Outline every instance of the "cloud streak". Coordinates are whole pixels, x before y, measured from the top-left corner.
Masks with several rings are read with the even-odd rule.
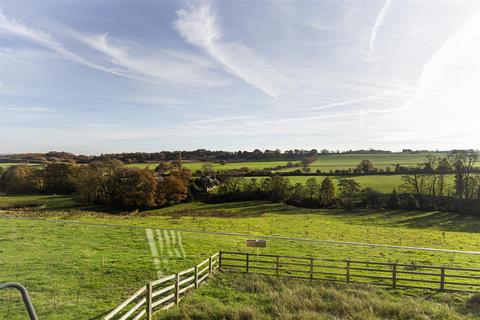
[[[378,31],[383,24],[388,13],[394,0],[386,0],[386,1],[384,5],[378,14],[375,22],[370,32],[369,49],[369,56],[373,55],[374,47],[378,33]]]
[[[401,88],[399,89],[391,90],[359,98],[346,100],[332,103],[324,105],[311,108],[310,110],[321,110],[344,106],[361,103],[375,100],[382,97],[393,95],[413,90],[410,88]]]
[[[103,54],[113,65],[108,66],[96,63],[68,49],[51,35],[41,30],[35,29],[7,16],[0,9],[0,34],[17,37],[29,41],[54,52],[63,58],[93,69],[151,84],[156,84],[160,81],[170,83],[192,85],[205,87],[226,85],[228,81],[220,76],[214,76],[209,70],[215,66],[209,61],[199,56],[173,51],[164,51],[155,55],[130,54],[125,45],[118,45],[119,41],[112,43],[107,34],[89,35],[66,29],[66,33],[82,43]]]
[[[139,52],[132,54],[127,46],[116,39],[112,39],[108,34],[86,35],[76,33],[76,37],[91,48],[101,53],[112,63],[126,70],[147,82],[152,82],[154,83],[159,81],[180,84],[184,84],[200,86],[222,86],[228,82],[220,76],[213,77],[209,71],[214,66],[211,62],[205,59],[192,54],[185,54],[180,52],[163,50],[154,54],[145,55]]]
[[[289,80],[277,70],[269,64],[258,57],[254,50],[239,42],[225,42],[222,38],[222,33],[218,24],[216,16],[212,12],[210,6],[204,5],[196,8],[194,7],[177,11],[177,19],[173,24],[178,33],[189,43],[202,49],[215,61],[222,65],[225,70],[243,80],[247,83],[257,88],[267,95],[276,98],[290,87]]]
[[[43,31],[28,27],[28,26],[14,19],[7,17],[0,9],[0,31],[7,35],[11,35],[25,39],[50,50],[56,53],[60,56],[66,59],[91,68],[120,76],[128,76],[116,70],[112,69],[90,62],[77,54],[65,48],[62,44],[57,41],[49,34]]]
[[[441,48],[434,52],[430,59],[426,63],[422,69],[417,89],[413,98],[404,105],[401,109],[414,106],[427,96],[431,94],[431,92],[435,85],[450,66],[461,60],[475,45],[480,39],[480,10],[469,20],[454,34],[444,42]]]

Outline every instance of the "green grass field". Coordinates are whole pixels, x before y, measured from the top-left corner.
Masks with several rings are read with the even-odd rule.
[[[361,160],[367,159],[371,161],[376,168],[381,169],[389,167],[393,170],[397,163],[406,166],[413,166],[425,162],[425,154],[421,153],[417,154],[398,153],[392,154],[338,154],[320,155],[318,160],[310,166],[312,171],[319,169],[323,172],[327,172],[337,170],[345,170],[350,168],[354,168],[359,164]],[[258,170],[275,167],[281,165],[286,165],[289,161],[250,161],[246,162],[228,162],[224,165],[217,163],[213,164],[215,171],[238,169],[245,167]],[[184,161],[183,166],[193,171],[201,170],[203,162],[193,161]],[[158,163],[134,163],[127,166],[143,168],[147,166],[153,170]],[[281,172],[286,172],[295,170],[299,167],[279,170]],[[294,163],[298,163],[298,161],[291,161]],[[436,154],[440,156],[445,154]]]
[[[0,163],[0,168],[7,168],[14,165],[25,165],[36,166],[40,166],[38,167],[42,166],[42,164],[28,163]]]
[[[266,168],[270,168],[282,165],[286,165],[289,161],[250,161],[246,162],[227,162],[224,166],[217,162],[212,164],[215,171],[221,171],[239,169],[245,167],[257,170],[261,170]],[[191,161],[184,161],[182,166],[194,172],[198,170],[202,170],[202,166],[205,162]],[[148,167],[153,170],[159,163],[133,163],[126,166],[132,167],[143,168]],[[291,161],[295,163],[299,161]]]
[[[320,155],[318,160],[310,166],[312,171],[320,170],[323,172],[328,172],[336,170],[345,170],[350,168],[354,168],[363,160],[370,160],[375,168],[381,169],[385,169],[389,166],[392,171],[397,163],[403,166],[414,166],[425,162],[425,154],[421,153],[417,154],[401,153],[394,153],[392,154],[340,154]],[[282,169],[281,171],[292,171],[297,168]],[[446,154],[437,153],[436,156],[446,156]]]
[[[83,318],[95,319],[117,305],[149,279],[154,279],[157,271],[167,274],[190,266],[219,250],[245,251],[245,240],[252,236],[211,234],[205,232],[226,232],[259,235],[283,236],[324,240],[354,241],[397,245],[470,250],[477,250],[480,246],[480,220],[455,214],[431,212],[382,212],[364,211],[349,213],[339,210],[315,210],[298,208],[276,203],[250,202],[219,204],[187,203],[168,208],[120,215],[101,212],[101,208],[87,208],[77,204],[74,198],[64,196],[0,196],[1,215],[19,218],[38,218],[42,220],[29,220],[0,218],[0,280],[23,282],[30,290],[40,319],[72,319],[79,315]],[[478,256],[455,253],[446,253],[345,245],[335,245],[310,241],[268,239],[268,247],[262,252],[291,255],[393,261],[480,267]],[[166,252],[159,270],[154,264],[144,228],[159,230],[164,240],[175,238],[172,233],[160,230],[165,228],[198,231],[176,233],[175,237],[181,241],[185,256]],[[21,305],[13,292],[1,291],[0,296],[0,318],[20,319]],[[39,208],[21,209],[8,209],[12,204],[42,204]]]
[[[336,284],[313,281],[297,280],[260,276],[251,274],[245,275],[222,273],[195,292],[191,292],[178,306],[164,312],[157,313],[155,319],[160,320],[187,320],[194,319],[198,320],[225,319],[279,319],[286,320],[301,319],[305,320],[328,319],[352,319],[361,320],[368,319],[431,320],[476,319],[480,314],[480,306],[478,297],[472,297],[462,294],[441,294],[429,292],[417,292],[406,295],[401,292],[383,290],[373,286],[348,286],[344,284]]]
[[[362,160],[369,159],[377,169],[384,169],[388,168],[394,169],[395,165],[399,164],[403,166],[413,166],[425,162],[425,154],[421,153],[416,154],[402,153],[393,153],[391,154],[338,154],[320,155],[319,160],[310,166],[312,171],[320,170],[323,172],[328,172],[336,170],[345,170],[351,168],[355,168]],[[258,170],[275,167],[281,165],[286,165],[289,161],[246,161],[242,162],[227,162],[224,166],[217,162],[212,164],[216,171],[239,169],[245,167]],[[202,168],[203,162],[197,161],[184,161],[183,165],[194,172]],[[159,163],[153,162],[151,163],[138,163],[128,164],[129,167],[146,168],[154,169]],[[16,163],[0,163],[0,167],[8,167]],[[300,168],[290,168],[279,170],[284,172],[296,170]],[[446,154],[436,153],[437,156],[446,156]],[[298,163],[298,161],[291,161],[294,163]]]
[[[365,176],[353,176],[343,177],[329,176],[336,185],[338,181],[337,177],[338,178],[349,178],[353,179],[360,184],[361,188],[370,187],[380,192],[385,193],[390,193],[395,188],[398,192],[402,183],[402,175],[369,175]],[[307,180],[312,177],[316,179],[319,184],[326,177],[322,176],[290,176],[286,178],[288,178],[291,184],[300,183],[304,185]],[[453,187],[453,175],[447,175],[447,190],[449,187]],[[264,177],[247,177],[244,179],[249,179],[254,178],[259,181],[266,178]]]

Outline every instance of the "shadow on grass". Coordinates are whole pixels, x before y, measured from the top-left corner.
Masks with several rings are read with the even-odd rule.
[[[351,221],[353,219],[356,223],[368,225],[372,224],[391,227],[424,228],[435,228],[441,231],[460,232],[470,232],[475,233],[480,232],[480,217],[477,217],[455,213],[439,211],[429,211],[431,212],[398,210],[390,211],[379,211],[373,212],[370,210],[362,210],[351,212],[347,212],[343,210],[329,210],[322,213],[337,218]]]
[[[51,195],[5,195],[8,197],[8,201],[0,202],[0,209],[14,213],[18,211],[26,214],[35,212],[36,213],[52,213],[60,211],[70,212],[77,211],[88,211],[97,213],[120,214],[126,214],[125,210],[121,210],[101,205],[96,205],[84,204],[78,196],[72,195],[57,195],[53,194]]]

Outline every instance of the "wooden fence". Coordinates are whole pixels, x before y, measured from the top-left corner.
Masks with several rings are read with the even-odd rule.
[[[151,320],[153,311],[167,309],[177,304],[182,298],[187,291],[193,288],[197,289],[209,276],[215,270],[219,268],[219,253],[216,253],[197,265],[193,267],[148,283],[104,317],[104,320],[137,320],[145,318]]]
[[[323,258],[284,256],[265,254],[257,254],[241,252],[219,252],[219,267],[221,271],[227,271],[262,274],[280,277],[289,277],[313,280],[321,280],[352,283],[363,283],[386,286],[394,288],[436,289],[443,291],[459,291],[476,292],[480,291],[480,269],[425,265],[351,260],[339,260]]]

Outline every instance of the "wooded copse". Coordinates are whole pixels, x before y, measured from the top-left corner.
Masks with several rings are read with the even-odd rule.
[[[98,204],[120,208],[148,208],[175,204],[187,199],[191,175],[189,170],[178,168],[172,168],[168,176],[164,176],[154,171],[148,169],[128,168],[120,160],[109,159],[81,166],[67,163],[56,163],[48,164],[42,169],[24,165],[8,167],[1,176],[0,186],[3,191],[12,194],[38,193],[59,194],[68,194],[77,193],[85,203]]]
[[[325,177],[321,181],[312,176],[303,184],[291,184],[288,178],[275,174],[261,179],[230,176],[228,174],[216,175],[207,162],[203,171],[204,176],[193,179],[190,171],[183,168],[181,161],[168,164],[163,162],[154,170],[127,167],[121,161],[114,159],[107,159],[84,165],[77,165],[69,163],[52,163],[40,168],[22,165],[9,167],[1,174],[0,187],[2,191],[13,194],[18,193],[77,194],[85,203],[98,204],[121,208],[150,208],[176,204],[189,199],[197,198],[206,201],[216,201],[259,200],[280,201],[297,206],[312,207],[342,207],[348,209],[359,207],[373,208],[443,210],[476,214],[480,214],[480,174],[477,165],[480,160],[480,153],[473,151],[453,151],[447,156],[427,155],[423,164],[413,168],[402,176],[403,185],[388,196],[370,188],[362,188],[354,179],[338,176],[336,186],[331,177]],[[202,182],[206,176],[218,182],[218,190],[213,193],[207,191]],[[368,160],[362,160],[358,166],[358,170],[367,173],[375,170],[374,165]],[[453,187],[446,184],[446,175],[454,173]],[[310,156],[302,164],[305,168],[314,161],[315,156]]]

